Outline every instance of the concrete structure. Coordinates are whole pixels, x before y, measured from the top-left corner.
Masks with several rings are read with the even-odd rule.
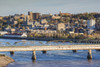
[[[29,20],[30,16],[27,15],[26,18],[25,24],[28,25],[29,25]]]
[[[14,26],[15,25],[18,24],[18,21],[13,21]]]
[[[88,56],[87,57],[88,59],[92,59],[92,53],[90,48],[88,51]]]
[[[39,19],[40,15],[40,13],[38,13],[28,12],[28,13],[30,20],[31,21]]]
[[[52,16],[52,19],[60,19],[62,17],[58,16]]]
[[[24,24],[21,25],[25,28],[29,27],[27,28],[31,29],[33,29],[31,28],[35,25],[33,25],[33,21],[30,21],[30,16],[26,15],[25,18]]]
[[[48,23],[46,19],[42,19],[41,22],[41,24],[47,24]]]
[[[95,25],[96,21],[92,19],[90,20],[88,20],[87,23],[87,27],[88,29],[92,29],[92,31],[95,27]]]
[[[72,14],[68,13],[62,13],[60,10],[59,14],[62,16],[63,15],[70,16]]]
[[[99,30],[100,30],[100,22],[97,22],[96,25],[96,29]]]
[[[51,25],[48,24],[44,24],[44,28],[47,28]]]
[[[31,22],[32,20],[33,22],[33,13],[32,12],[28,12],[28,14]]]
[[[40,13],[33,13],[33,19],[36,20],[40,18]]]
[[[54,15],[51,14],[42,14],[41,18],[50,18]]]
[[[15,28],[11,28],[10,31],[12,33],[13,33],[17,30]]]
[[[58,23],[57,28],[57,30],[62,31],[66,30],[65,29],[65,24],[63,23]]]
[[[4,18],[0,16],[0,20]]]
[[[90,20],[88,20],[87,23],[88,34],[90,34],[94,32],[96,21],[92,19]]]
[[[0,47],[0,52],[11,52],[9,53],[14,54],[14,51],[33,51],[33,54],[32,59],[35,60],[36,60],[36,55],[35,51],[43,51],[43,53],[46,53],[46,51],[50,51],[53,50],[51,51],[60,50],[73,50],[73,52],[76,52],[76,50],[88,50],[88,54],[87,58],[90,59],[92,59],[92,54],[91,50],[97,49],[96,50],[100,49],[100,44],[96,45],[97,44],[87,45],[89,44],[85,45],[59,45],[45,46],[9,46],[7,47],[3,46],[5,47]]]
[[[33,51],[32,59],[35,60],[36,60],[36,53],[37,52]]]

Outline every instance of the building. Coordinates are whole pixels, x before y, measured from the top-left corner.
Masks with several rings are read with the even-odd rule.
[[[8,31],[11,33],[15,33],[16,29],[14,28],[12,28]]]
[[[15,21],[16,20],[20,19],[21,15],[17,14],[15,14],[14,17]]]
[[[48,23],[46,19],[42,19],[41,22],[41,24],[47,24]]]
[[[96,25],[96,30],[100,30],[100,22],[97,22]]]
[[[31,22],[32,20],[33,22],[33,13],[32,12],[28,12],[28,14]]]
[[[52,17],[52,14],[42,14],[41,18],[43,18],[41,19],[47,18],[45,19],[50,18]]]
[[[33,21],[29,21],[29,16],[27,15],[25,19],[27,20],[23,22],[25,23],[21,25],[25,28],[29,27],[27,28],[32,29],[33,25]]]
[[[59,14],[62,16],[63,15],[70,16],[72,14],[68,13],[62,13],[60,10]]]
[[[63,23],[58,23],[57,26],[57,30],[62,31],[66,30],[65,29],[65,24]]]
[[[4,18],[0,16],[0,20]]]
[[[45,29],[49,27],[49,24],[44,24],[44,27]]]
[[[26,18],[26,20],[24,24],[27,25],[29,24],[29,17],[31,17],[27,15]]]
[[[33,13],[33,19],[36,20],[40,18],[40,13]]]
[[[96,21],[92,19],[90,20],[88,20],[87,23],[87,28],[92,30],[96,28],[95,27]]]
[[[75,29],[73,28],[68,28],[67,31],[67,33],[72,34],[74,34],[75,33]]]
[[[20,15],[23,19],[25,15],[23,14]]]
[[[40,18],[40,13],[38,13],[28,12],[29,18],[30,20],[28,21],[31,21],[36,20]]]
[[[18,24],[18,21],[13,21],[14,26],[15,25]]]
[[[92,34],[94,32],[96,21],[92,19],[90,20],[88,20],[87,23],[88,34]]]
[[[52,16],[52,19],[60,19],[62,17],[58,16]]]

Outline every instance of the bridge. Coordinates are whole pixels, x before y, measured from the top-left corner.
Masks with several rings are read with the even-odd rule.
[[[0,47],[0,52],[10,52],[10,54],[14,54],[15,51],[33,51],[33,54],[32,59],[35,60],[36,60],[36,51],[43,51],[41,52],[46,53],[46,51],[50,51],[61,50],[73,50],[73,52],[76,52],[78,50],[88,50],[88,54],[87,58],[90,59],[92,59],[92,54],[91,50],[99,50],[100,48],[100,44],[94,44],[88,45],[89,44],[85,45],[53,45],[49,46],[51,45],[41,46],[8,46]]]

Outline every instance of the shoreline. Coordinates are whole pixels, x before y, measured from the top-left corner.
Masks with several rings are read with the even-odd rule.
[[[5,67],[9,64],[15,61],[12,59],[12,58],[5,55],[0,54],[0,67]]]
[[[8,37],[0,36],[0,39],[9,39],[22,40],[30,40],[43,41],[48,41],[61,42],[68,42],[81,43],[97,43],[95,44],[100,43],[100,40],[96,40],[92,39],[91,40],[83,39],[70,39],[58,38],[37,38],[33,37],[35,38],[25,37]]]

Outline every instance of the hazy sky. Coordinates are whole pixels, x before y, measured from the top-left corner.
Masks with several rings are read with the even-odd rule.
[[[43,14],[46,13],[50,13],[54,14],[55,13],[59,13],[59,11],[71,13],[76,13],[91,12],[100,12],[100,0],[0,0],[0,16],[11,15],[16,13],[19,14],[24,13],[22,14],[27,14],[28,11],[37,12],[39,12]]]

